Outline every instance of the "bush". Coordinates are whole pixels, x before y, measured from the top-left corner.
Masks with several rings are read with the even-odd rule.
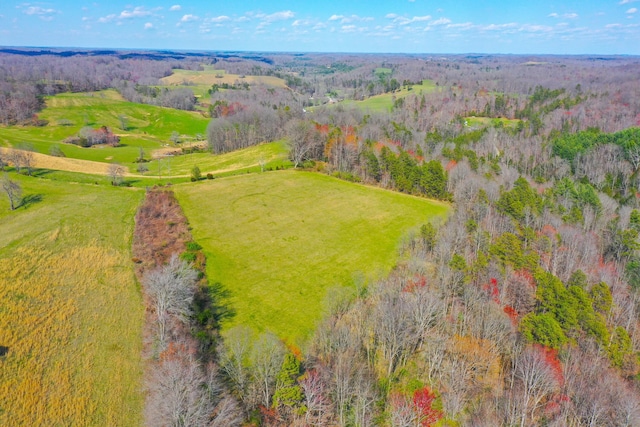
[[[214,177],[212,173],[207,173],[206,176],[206,178],[210,180],[214,179]]]
[[[197,165],[193,167],[191,171],[191,180],[192,182],[200,180],[202,177],[201,172],[198,166]]]
[[[64,153],[62,151],[59,145],[52,145],[49,150],[49,155],[56,157],[66,157]]]
[[[180,259],[188,263],[194,263],[196,260],[196,254],[192,252],[184,252],[180,255]]]
[[[189,251],[197,251],[202,249],[202,246],[195,242],[191,241],[186,243],[186,249]]]

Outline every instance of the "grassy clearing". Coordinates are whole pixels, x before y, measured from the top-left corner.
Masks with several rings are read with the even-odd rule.
[[[468,127],[482,127],[491,126],[496,127],[515,128],[521,120],[517,119],[498,118],[482,117],[478,117],[473,116],[465,118],[465,125]]]
[[[212,283],[219,282],[231,292],[230,303],[238,314],[223,327],[241,324],[249,325],[257,331],[270,330],[291,341],[305,341],[322,316],[327,292],[336,287],[353,286],[356,276],[372,279],[388,272],[396,262],[401,237],[429,220],[439,221],[449,208],[444,204],[388,191],[341,181],[324,175],[307,172],[283,171],[238,176],[185,186],[175,186],[174,190],[192,227],[193,238],[204,247],[208,261],[208,277]]]
[[[240,75],[227,73],[223,70],[217,70],[210,67],[206,67],[201,71],[176,69],[172,75],[162,78],[161,81],[163,84],[171,86],[176,85],[184,85],[205,86],[207,91],[213,84],[233,84],[237,82],[245,82],[251,85],[264,85],[280,87],[286,87],[285,80],[271,76],[247,76],[241,77]]]
[[[66,93],[46,98],[46,108],[39,114],[39,118],[48,120],[49,124],[43,127],[23,126],[0,127],[0,146],[14,146],[23,142],[31,143],[38,152],[48,155],[51,145],[59,144],[66,157],[101,162],[110,162],[131,163],[138,157],[140,147],[148,153],[169,143],[169,138],[174,131],[181,135],[193,137],[198,134],[205,135],[209,120],[198,113],[127,102],[114,89],[93,93]],[[99,147],[85,148],[61,143],[65,138],[76,134],[84,126],[98,127],[103,125],[108,126],[121,137],[122,147]],[[127,130],[121,130],[120,116],[126,117]]]
[[[265,169],[286,166],[290,164],[288,160],[288,150],[286,144],[282,141],[278,141],[218,155],[213,155],[209,153],[194,153],[161,160],[154,160],[148,163],[149,171],[148,175],[157,174],[158,162],[172,176],[190,176],[192,168],[197,165],[203,175],[210,172],[215,175],[232,172],[260,171],[260,161],[265,161]]]
[[[429,93],[436,91],[439,88],[430,80],[424,80],[422,84],[418,85],[412,85],[410,91],[407,86],[404,86],[399,90],[393,93],[387,93],[370,97],[362,101],[345,100],[340,104],[350,106],[355,106],[363,110],[374,112],[386,112],[390,111],[394,104],[394,100],[405,97],[411,94],[418,95]]]
[[[391,68],[381,67],[379,67],[374,70],[374,75],[377,75],[375,76],[380,77],[391,76],[391,75],[393,71]]]
[[[9,211],[6,197],[0,198],[0,345],[8,348],[7,354],[0,359],[0,425],[12,426],[59,425],[87,426],[92,425],[141,426],[143,398],[141,391],[142,363],[141,359],[143,307],[130,262],[130,249],[134,212],[143,195],[141,191],[92,186],[62,184],[35,178],[20,177],[13,174],[12,178],[20,181],[29,202],[14,212]]]

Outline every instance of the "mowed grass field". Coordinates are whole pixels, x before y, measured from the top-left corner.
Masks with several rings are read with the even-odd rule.
[[[394,93],[386,93],[370,97],[361,101],[346,100],[340,103],[341,104],[347,106],[355,106],[365,111],[376,112],[389,112],[394,104],[394,99],[397,99],[405,97],[411,94],[419,95],[433,92],[440,89],[430,80],[425,80],[419,85],[412,85],[410,90],[405,85],[401,89]]]
[[[248,325],[258,332],[269,330],[292,342],[305,342],[323,315],[328,292],[334,294],[337,288],[353,287],[355,278],[376,279],[388,272],[396,264],[401,238],[428,221],[441,222],[449,209],[446,204],[343,181],[321,174],[288,170],[230,177],[191,185],[175,185],[174,190],[191,225],[194,239],[202,245],[207,255],[207,273],[211,283],[219,282],[230,294],[229,303],[236,312],[235,317],[222,326]]]
[[[255,172],[261,170],[260,161],[264,162],[265,168],[285,167],[292,165],[288,158],[288,149],[284,140],[262,144],[231,152],[215,155],[208,153],[193,153],[160,160],[153,160],[147,164],[149,170],[148,177],[156,175],[159,166],[172,176],[190,176],[193,166],[198,166],[203,175],[209,172],[215,175],[244,172]]]
[[[209,119],[196,112],[183,111],[125,101],[114,89],[105,91],[88,93],[65,93],[46,98],[46,107],[39,113],[38,117],[49,121],[48,126],[16,126],[0,127],[0,146],[10,147],[26,142],[32,144],[36,151],[48,155],[51,145],[58,144],[66,157],[102,162],[132,163],[139,155],[139,151],[142,147],[149,157],[152,151],[170,143],[170,136],[174,131],[185,137],[194,138],[197,134],[205,136]],[[114,133],[120,136],[122,147],[99,147],[85,148],[61,143],[65,138],[77,134],[82,127],[87,126],[97,128],[104,125],[111,128]],[[127,130],[121,129],[120,115],[126,118]]]
[[[144,310],[140,293],[133,274],[130,252],[134,213],[143,196],[143,191],[102,186],[62,183],[10,174],[11,178],[21,183],[28,204],[11,212],[4,193],[0,199],[0,340],[4,355],[0,357],[0,426],[138,426],[142,424],[142,329]]]

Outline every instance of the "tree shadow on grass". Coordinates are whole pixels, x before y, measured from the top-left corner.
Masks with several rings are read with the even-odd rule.
[[[219,281],[209,286],[209,295],[212,300],[211,306],[213,309],[214,318],[218,324],[223,321],[230,320],[236,315],[236,310],[230,305],[231,292],[223,286]]]
[[[194,319],[196,323],[195,336],[199,342],[201,355],[205,357],[211,357],[215,352],[216,343],[219,338],[220,328],[220,322],[234,317],[236,313],[229,303],[230,293],[218,281],[212,285],[203,284],[199,286],[195,296],[193,305],[194,309]]]
[[[42,201],[44,197],[42,194],[31,194],[22,198],[22,200],[20,206],[24,208],[28,208],[32,205],[36,204]]]
[[[51,174],[53,171],[50,169],[34,169],[32,172],[31,176],[36,177],[42,177],[46,175]]]

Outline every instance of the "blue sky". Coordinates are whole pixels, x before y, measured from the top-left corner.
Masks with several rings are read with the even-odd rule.
[[[510,1],[471,1],[383,0],[267,1],[263,0],[155,1],[142,0],[130,2],[118,0],[92,2],[72,0],[37,2],[20,2],[0,0],[0,46],[42,46],[222,50],[341,52],[452,53],[612,54],[640,54],[640,0],[586,1],[531,0],[526,2]]]

